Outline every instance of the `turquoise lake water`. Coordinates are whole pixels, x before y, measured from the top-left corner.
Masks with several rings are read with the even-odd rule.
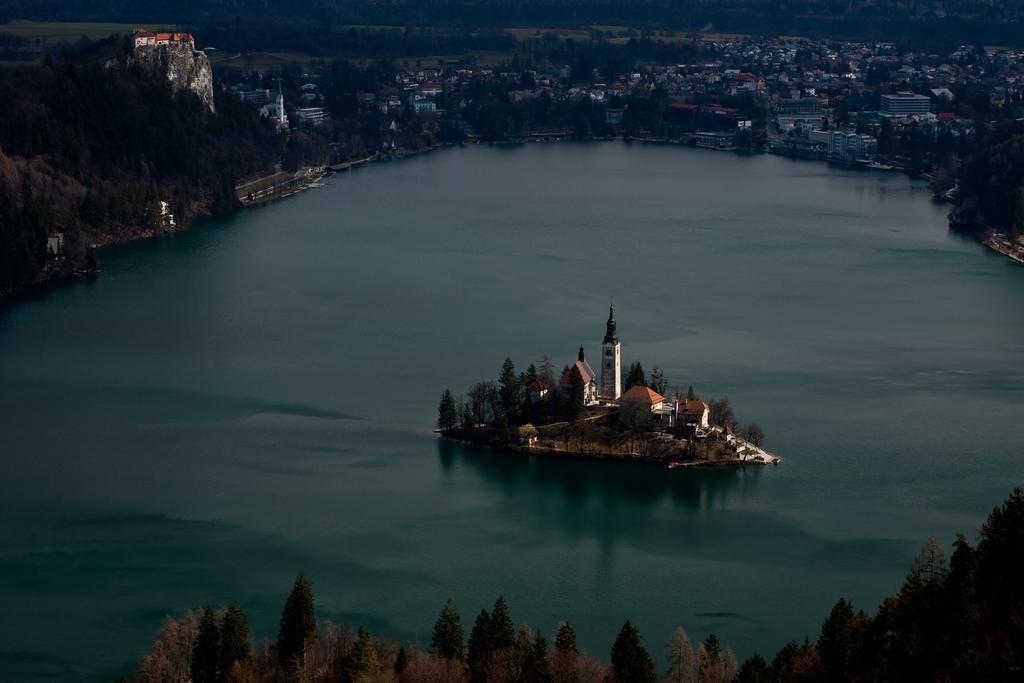
[[[238,599],[258,633],[272,633],[294,574],[302,567],[313,579],[320,616],[366,626],[397,639],[424,639],[447,596],[454,597],[466,623],[501,591],[517,619],[551,634],[562,617],[574,622],[583,648],[604,659],[622,621],[631,618],[656,656],[679,623],[697,640],[713,630],[741,656],[772,653],[790,638],[814,637],[830,606],[842,595],[868,610],[897,589],[922,540],[934,534],[948,547],[956,530],[972,535],[990,510],[1021,482],[1024,447],[1024,269],[946,230],[946,211],[917,180],[777,158],[614,142],[501,148],[469,147],[360,168],[298,197],[172,236],[104,251],[104,274],[94,282],[55,290],[0,313],[0,679],[108,680],[132,670],[166,614]],[[614,296],[624,362],[663,367],[672,385],[693,385],[704,398],[729,396],[741,421],[757,420],[784,461],[778,467],[724,471],[671,471],[630,465],[532,460],[439,441],[430,433],[440,390],[495,376],[507,355],[521,368],[549,353],[558,367],[574,359],[578,345],[598,353],[610,296]]]

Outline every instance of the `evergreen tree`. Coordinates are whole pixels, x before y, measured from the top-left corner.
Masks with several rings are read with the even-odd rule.
[[[551,680],[551,675],[548,663],[548,649],[547,640],[539,630],[535,634],[524,658],[520,679],[525,683],[544,683]]]
[[[502,366],[498,383],[500,400],[506,422],[511,422],[520,403],[521,386],[511,359],[506,358]]]
[[[823,624],[817,645],[818,651],[822,660],[824,679],[828,681],[846,681],[853,649],[854,612],[851,603],[844,599],[840,599],[833,607],[828,617]]]
[[[508,605],[503,596],[499,595],[496,601],[489,620],[490,624],[491,646],[495,652],[512,647],[515,641],[515,631],[513,623],[510,617]]]
[[[450,390],[445,389],[441,397],[438,412],[437,428],[444,432],[453,429],[458,423],[458,416],[454,399]]]
[[[449,599],[446,603],[434,626],[432,636],[432,652],[437,656],[447,659],[463,660],[465,656],[464,636],[458,611],[453,601]]]
[[[556,651],[578,653],[576,634],[568,621],[562,621],[558,629],[554,642],[554,646]]]
[[[220,651],[220,667],[221,679],[225,680],[235,663],[247,664],[251,660],[252,652],[250,631],[246,616],[239,604],[235,602],[230,605],[225,613],[222,621]]]
[[[567,413],[570,418],[574,419],[580,415],[583,409],[585,402],[585,386],[582,378],[579,372],[574,369],[570,372],[569,391],[569,395],[567,405]]]
[[[640,362],[634,362],[630,367],[625,382],[626,388],[627,390],[634,386],[647,386],[647,380],[644,371]]]
[[[373,639],[365,627],[359,626],[356,641],[345,662],[345,680],[355,683],[371,679],[379,673],[381,668],[379,654]]]
[[[316,634],[316,624],[313,593],[310,583],[304,573],[300,571],[285,604],[280,621],[278,639],[278,656],[281,667],[287,672],[298,672],[304,667],[306,651]]]
[[[219,633],[215,615],[212,609],[208,607],[204,609],[192,650],[191,675],[192,683],[218,683],[219,675]]]
[[[461,420],[461,427],[465,430],[469,430],[474,429],[475,423],[470,405],[468,402],[463,405]]]
[[[689,385],[687,392],[687,400],[696,400],[697,396],[692,385]]]
[[[614,678],[617,683],[655,683],[657,676],[653,662],[649,654],[641,643],[638,630],[627,619],[616,638],[611,651],[611,662]]]
[[[735,683],[769,683],[774,680],[772,673],[766,661],[759,654],[754,654],[746,660],[740,668],[735,679]]]
[[[404,646],[399,648],[394,664],[394,669],[395,673],[400,675],[408,668],[409,662],[408,654]]]
[[[490,614],[482,608],[474,623],[468,642],[468,656],[467,661],[470,668],[475,674],[478,669],[485,664],[493,650],[491,639],[491,625]]]

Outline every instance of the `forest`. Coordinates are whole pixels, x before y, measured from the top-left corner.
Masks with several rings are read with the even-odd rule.
[[[179,229],[197,217],[231,211],[237,203],[234,190],[236,180],[272,171],[290,146],[303,148],[305,154],[324,154],[314,146],[305,145],[301,134],[286,142],[252,110],[214,84],[216,113],[209,112],[194,93],[173,91],[166,78],[130,63],[127,38],[113,38],[48,56],[41,63],[0,68],[0,95],[6,106],[0,121],[0,298],[25,291],[41,281],[59,279],[97,268],[92,246],[150,235],[170,228],[161,215],[160,201],[167,202]],[[47,238],[58,233],[64,237],[60,253],[47,252]]]
[[[761,34],[792,34],[843,39],[932,39],[1014,45],[1022,42],[1020,23],[1024,16],[1024,4],[1017,0],[980,3],[967,0],[912,2],[905,0],[862,0],[840,3],[826,0],[719,0],[715,2],[676,2],[672,0],[643,0],[627,3],[614,3],[601,0],[531,0],[527,1],[481,0],[472,3],[455,0],[399,0],[385,3],[368,0],[310,0],[300,3],[270,0],[256,4],[229,0],[171,0],[167,2],[123,0],[8,0],[0,10],[0,19],[28,19],[135,22],[166,21],[195,26],[241,27],[250,22],[275,25],[286,34],[300,36],[302,31],[342,25],[471,27],[554,26],[623,25],[654,29],[709,30]]]
[[[952,217],[951,224],[956,228],[980,236],[993,230],[1007,235],[1014,241],[1024,234],[1024,124],[1019,121],[995,130],[979,149],[964,161],[960,181],[960,208]]]
[[[1016,680],[1024,667],[1024,584],[1018,579],[1024,571],[1024,490],[1018,488],[987,517],[974,546],[960,533],[952,542],[949,561],[936,539],[926,541],[897,594],[885,598],[872,616],[840,598],[827,614],[815,639],[800,637],[785,643],[770,660],[754,653],[740,663],[712,632],[695,648],[683,626],[670,633],[664,646],[645,641],[632,621],[624,621],[605,661],[588,655],[579,646],[572,625],[564,620],[553,628],[554,639],[524,624],[516,629],[507,600],[500,595],[490,610],[482,608],[468,625],[451,599],[445,602],[433,627],[429,643],[398,643],[369,631],[318,619],[311,580],[300,572],[283,606],[277,637],[253,640],[245,613],[236,602],[225,608],[190,611],[179,619],[168,617],[134,676],[123,680],[144,683],[191,681],[195,683],[305,681],[439,682],[603,683],[773,683],[827,681],[1002,681]]]

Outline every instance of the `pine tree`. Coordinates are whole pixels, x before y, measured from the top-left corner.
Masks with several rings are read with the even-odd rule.
[[[379,654],[373,639],[365,627],[359,626],[356,641],[344,665],[346,680],[354,683],[370,679],[380,672],[381,667]]]
[[[250,632],[246,616],[237,602],[231,604],[225,613],[222,621],[220,651],[220,671],[222,680],[226,679],[235,663],[247,664],[251,659],[252,653]]]
[[[409,659],[408,654],[404,646],[399,648],[394,664],[394,669],[395,673],[401,675],[407,668],[409,664]]]
[[[215,615],[212,609],[208,607],[204,609],[192,650],[191,675],[192,683],[217,683],[219,676],[219,633]]]
[[[523,669],[520,679],[527,683],[544,683],[551,680],[551,675],[548,660],[548,649],[547,640],[539,630],[535,634],[524,659]]]
[[[555,649],[560,652],[569,652],[578,653],[576,635],[568,621],[562,621],[557,631],[554,643]]]
[[[281,667],[287,672],[294,672],[304,667],[306,651],[316,633],[316,624],[313,595],[311,585],[304,573],[300,571],[284,607],[280,621],[278,640],[278,654]]]
[[[640,362],[634,362],[630,367],[625,382],[627,390],[634,386],[647,386],[647,381],[644,371]]]
[[[458,611],[453,601],[449,599],[446,603],[434,626],[432,636],[432,653],[446,659],[464,660],[465,656],[464,636]]]
[[[447,431],[453,429],[458,423],[458,416],[454,399],[450,390],[445,389],[441,397],[438,410],[438,414],[437,427],[442,431]]]
[[[697,396],[692,385],[689,385],[687,392],[687,400],[696,400]]]
[[[754,654],[747,659],[740,668],[735,679],[735,683],[768,683],[774,680],[772,673],[766,661],[759,654]]]
[[[490,616],[490,623],[491,645],[494,651],[499,651],[513,646],[516,637],[513,623],[510,617],[508,605],[503,596],[499,595]]]
[[[493,649],[491,635],[491,623],[490,614],[483,608],[476,618],[468,643],[468,665],[474,672],[485,664]]]
[[[499,376],[499,397],[504,413],[504,417],[507,422],[511,422],[520,403],[520,396],[521,390],[519,379],[516,375],[514,366],[510,358],[506,358],[502,366],[501,372]]]
[[[613,645],[611,653],[611,661],[614,678],[617,683],[655,683],[657,676],[653,662],[649,654],[641,643],[638,630],[627,620],[620,631]]]

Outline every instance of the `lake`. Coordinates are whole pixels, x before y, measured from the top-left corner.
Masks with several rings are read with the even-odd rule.
[[[458,148],[357,169],[303,195],[170,236],[104,251],[98,280],[50,291],[0,315],[0,679],[109,680],[133,669],[166,614],[238,599],[257,633],[275,634],[280,609],[299,568],[310,574],[320,617],[367,626],[399,640],[425,640],[446,598],[455,598],[467,629],[478,610],[504,592],[516,619],[552,635],[561,617],[575,624],[583,648],[605,660],[622,621],[632,619],[659,662],[673,627],[683,624],[695,642],[713,631],[742,658],[756,651],[769,657],[790,638],[814,637],[839,596],[871,611],[899,586],[922,541],[934,534],[947,549],[957,530],[972,536],[989,511],[1020,483],[1024,436],[1024,269],[947,230],[946,212],[921,181],[806,162],[633,142]],[[431,432],[440,391],[496,376],[506,355],[521,369],[548,353],[560,369],[582,345],[596,359],[613,295],[624,362],[662,367],[672,385],[692,385],[703,398],[729,397],[741,422],[757,421],[784,462],[776,467],[705,471],[666,470],[625,464],[551,462],[439,441]]]

